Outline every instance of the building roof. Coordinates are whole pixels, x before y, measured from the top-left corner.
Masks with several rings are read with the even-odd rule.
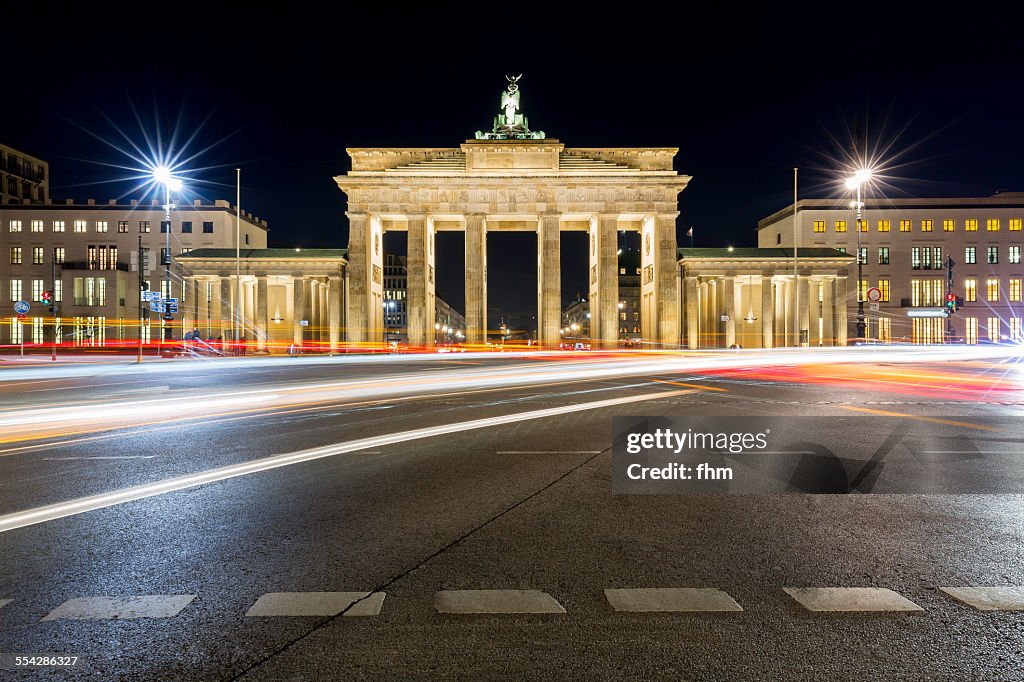
[[[711,258],[728,259],[744,258],[749,259],[793,259],[793,249],[785,247],[762,248],[748,247],[735,247],[730,250],[729,248],[677,248],[679,259]],[[807,258],[847,258],[852,260],[855,256],[831,248],[817,247],[798,248],[798,257],[802,259]]]
[[[241,249],[238,255],[242,259],[264,260],[271,259],[293,260],[298,259],[347,259],[347,249],[268,248],[266,249]],[[235,259],[237,250],[233,248],[199,248],[175,257],[182,260],[197,259]]]

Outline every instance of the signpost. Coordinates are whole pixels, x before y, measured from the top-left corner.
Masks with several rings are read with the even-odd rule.
[[[14,309],[17,315],[19,328],[20,350],[20,354],[23,359],[24,356],[24,331],[21,320],[23,320],[30,309],[30,304],[25,301],[19,301],[14,304]]]

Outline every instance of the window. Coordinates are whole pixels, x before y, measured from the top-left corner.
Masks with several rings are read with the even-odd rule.
[[[987,262],[990,264],[998,264],[999,260],[998,255],[998,246],[989,246],[987,249]]]
[[[858,263],[865,264],[868,262],[868,247],[858,247],[858,258],[857,256]]]
[[[160,233],[168,233],[168,232],[170,228],[170,223],[167,221],[161,221],[160,224]]]
[[[62,302],[63,300],[62,294],[63,290],[63,281],[60,279],[56,279],[53,283],[54,287],[53,292],[53,301],[58,302]]]
[[[911,232],[911,220],[899,220],[899,228],[900,232]]]
[[[92,270],[97,269],[97,247],[94,245],[89,245],[87,249],[87,265],[88,269]]]
[[[878,282],[878,288],[881,294],[879,302],[886,302],[886,303],[890,301],[890,279],[879,279]]]
[[[109,270],[117,270],[118,250],[117,245],[110,245],[109,250]]]
[[[65,251],[64,247],[54,247],[53,252],[53,262],[56,264],[64,264]]]
[[[87,222],[84,220],[74,220],[74,233],[83,233],[87,231]]]
[[[987,231],[992,232],[1000,230],[1000,219],[987,219],[986,223]]]
[[[128,229],[128,221],[118,221],[118,233],[127,233]]]
[[[968,344],[978,344],[978,319],[974,317],[965,318],[965,342]]]
[[[22,231],[22,220],[9,220],[9,231],[13,233]]]
[[[997,317],[990,317],[988,320],[988,336],[990,341],[997,343],[1000,341],[1000,319]]]
[[[943,232],[955,232],[955,219],[943,219]]]
[[[931,247],[922,247],[922,263],[921,265],[922,269],[931,269],[932,265],[931,252]]]
[[[98,250],[97,269],[102,270],[106,270],[108,267],[108,249],[106,245],[99,245]]]
[[[1021,318],[1017,317],[1012,317],[1008,319],[1009,327],[1009,335],[1011,340],[1018,343],[1021,339]]]
[[[944,280],[940,279],[911,279],[911,302],[912,306],[936,306],[944,304],[945,300],[945,293],[943,289]]]
[[[868,232],[868,225],[869,221],[865,220],[858,220],[858,228],[860,232]]]
[[[11,246],[10,249],[10,263],[13,265],[18,265],[22,264],[22,247],[18,246]]]
[[[1021,288],[1022,280],[1018,278],[1009,280],[1009,301],[1014,302],[1021,302]]]
[[[882,232],[886,233],[890,232],[890,220],[887,219],[883,220],[878,220],[878,232],[882,233]]]
[[[964,298],[965,302],[973,302],[977,301],[977,283],[975,279],[964,279]]]
[[[32,279],[32,301],[38,301],[42,298],[42,294],[44,290],[44,279]]]
[[[101,277],[96,279],[96,305],[103,306],[106,304],[106,279]]]
[[[53,232],[65,232],[65,225],[64,221],[59,221],[55,220],[52,224],[53,228]]]
[[[933,256],[932,263],[934,269],[942,269],[944,266],[942,254],[942,247],[932,247]]]
[[[1021,247],[1018,245],[1008,246],[1009,255],[1008,253],[1009,263],[1012,264],[1020,264]]]
[[[878,340],[884,342],[891,341],[891,320],[888,318],[878,318]]]
[[[33,265],[40,265],[44,264],[44,247],[33,247]]]
[[[847,232],[847,225],[845,220],[836,220],[835,223],[835,231],[838,233],[843,233]]]
[[[626,268],[622,267],[620,267],[619,272],[620,275],[625,275],[626,273]]]
[[[1009,219],[1008,224],[1009,222],[1008,229],[1011,231],[1022,231],[1022,219],[1018,218],[1016,219]]]
[[[180,254],[184,255],[192,251],[194,249],[190,248],[183,248],[180,250]]]
[[[43,224],[43,220],[31,220],[31,231],[37,233],[41,233],[44,231]]]
[[[181,232],[185,234],[192,233],[192,221],[183,221],[182,223]]]
[[[923,219],[921,222],[921,232],[933,232],[933,221],[929,219]]]
[[[999,280],[995,278],[991,278],[986,281],[987,299],[990,302],[999,302]]]
[[[96,232],[100,233],[104,233],[108,232],[108,225],[107,221],[96,221]]]
[[[837,251],[844,254],[846,253],[846,247],[844,246],[839,246],[835,247],[836,252]]]
[[[978,228],[978,223],[977,219],[965,219],[965,231],[970,232],[976,232]]]
[[[857,302],[862,302],[867,300],[867,296],[866,294],[868,287],[867,280],[858,280]]]
[[[19,279],[10,279],[9,285],[10,301],[15,302],[20,301],[22,297],[22,281]]]
[[[967,246],[969,247],[965,247],[965,264],[976,264],[976,247],[972,246]]]
[[[203,221],[203,234],[212,234],[214,231],[214,223],[211,221]]]
[[[817,220],[813,222],[813,233],[825,233],[825,221],[821,220]]]
[[[912,262],[912,269],[916,270],[921,269],[921,248],[916,246],[911,248]]]
[[[143,221],[139,220],[139,233],[150,233],[150,221]]]
[[[249,245],[249,236],[250,235],[246,234],[244,236],[244,241],[245,245]],[[638,270],[638,275],[639,273],[639,268]]]
[[[889,247],[882,246],[878,250],[878,265],[889,265]]]

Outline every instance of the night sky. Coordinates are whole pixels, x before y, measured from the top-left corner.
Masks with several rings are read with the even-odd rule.
[[[345,247],[347,240],[344,197],[331,178],[349,169],[345,147],[454,147],[491,123],[507,73],[521,73],[522,107],[532,126],[571,146],[678,146],[676,170],[694,177],[680,199],[679,239],[693,225],[698,246],[755,245],[755,222],[792,200],[792,167],[801,167],[801,196],[841,196],[836,178],[857,130],[888,167],[882,191],[891,196],[975,196],[1024,189],[1024,96],[1021,85],[1024,39],[1008,16],[896,16],[887,6],[849,5],[849,16],[744,12],[736,6],[718,18],[635,3],[553,10],[545,3],[418,4],[414,10],[390,3],[320,15],[307,2],[256,10],[244,3],[219,6],[172,3],[163,18],[144,13],[142,4],[31,8],[3,8],[5,75],[0,111],[0,141],[50,161],[53,198],[139,198],[121,170],[104,164],[137,165],[94,136],[126,148],[117,128],[143,146],[143,133],[179,131],[179,142],[192,136],[189,187],[196,197],[234,199],[234,167],[243,168],[242,207],[270,221],[270,246]],[[522,233],[490,238],[488,287],[492,314],[528,316],[535,313],[535,236]],[[463,305],[461,235],[439,237],[438,292],[459,309]],[[563,236],[563,299],[586,286],[585,242]],[[385,248],[404,252],[404,237],[394,235]]]

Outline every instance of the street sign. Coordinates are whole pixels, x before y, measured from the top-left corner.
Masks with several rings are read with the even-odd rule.
[[[161,304],[157,301],[150,301],[150,310],[153,312],[161,312],[162,308]]]
[[[879,304],[876,302],[871,302],[870,301],[869,306],[870,311],[876,311],[876,313],[879,309]]]
[[[141,291],[142,301],[147,302],[159,301],[160,296],[159,292],[155,291]]]
[[[178,311],[178,306],[176,303],[172,303],[167,306],[167,311],[171,313],[177,313]]]
[[[25,301],[19,301],[15,303],[14,308],[15,312],[20,315],[24,315],[26,313],[30,310],[30,304]]]
[[[940,318],[949,316],[945,307],[930,307],[928,308],[912,308],[907,311],[907,316],[913,318]]]
[[[868,289],[866,293],[868,301],[872,303],[876,303],[880,301],[881,295],[880,289],[876,287],[871,287],[873,288]]]
[[[309,321],[307,320],[300,320],[299,324],[301,327],[305,327],[309,326]]]
[[[162,302],[166,304],[168,303],[177,305],[176,304],[178,303],[178,298],[164,298],[163,297]]]
[[[720,321],[724,322],[728,322],[731,318],[728,314],[724,314],[720,316]]]
[[[17,317],[19,320],[25,319],[26,316],[25,313],[19,313],[18,312]]]

